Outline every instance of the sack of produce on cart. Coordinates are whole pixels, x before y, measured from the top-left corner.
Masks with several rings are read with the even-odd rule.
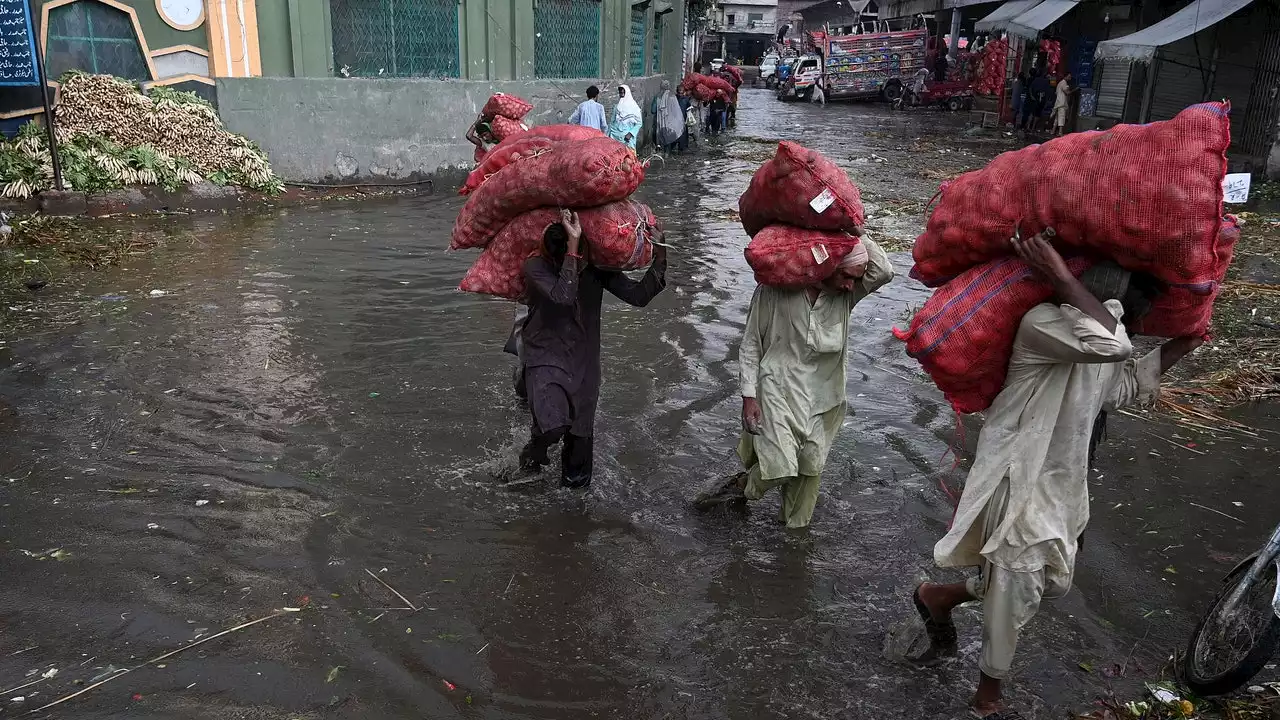
[[[858,245],[860,238],[847,232],[814,230],[778,224],[766,227],[757,233],[745,249],[744,256],[754,272],[756,281],[761,284],[786,288],[805,288],[819,283],[832,275],[842,259]]]
[[[943,187],[940,200],[912,251],[916,265],[911,274],[923,283],[936,286],[982,262],[1006,255],[1015,226],[1026,236],[1052,226],[1059,249],[1110,258],[1129,270],[1149,273],[1165,283],[1202,295],[1211,295],[1222,280],[1231,258],[1233,234],[1221,232],[1225,152],[1230,144],[1228,106],[1219,102],[1188,107],[1172,120],[1142,125],[1121,125],[1105,132],[1077,133],[999,156],[985,169],[968,173]]]
[[[459,195],[468,195],[481,185],[484,181],[512,162],[542,154],[551,148],[555,141],[539,136],[530,137],[526,134],[496,146],[485,155],[479,166],[469,174],[464,184],[459,190]]]
[[[517,216],[490,242],[465,276],[459,286],[461,290],[516,300],[524,296],[525,286],[523,266],[528,258],[539,251],[544,232],[552,224],[560,222],[559,208],[538,208]],[[604,269],[631,270],[646,267],[652,260],[652,241],[657,229],[657,221],[648,207],[631,199],[598,207],[579,210],[578,214],[591,264]]]
[[[534,107],[531,103],[517,96],[498,92],[493,95],[482,108],[481,114],[493,118],[501,117],[519,121],[523,119]]]
[[[501,116],[497,116],[491,121],[490,125],[493,136],[497,138],[500,142],[508,138],[512,138],[523,134],[530,128],[520,121]]]
[[[1053,287],[1018,258],[1006,257],[974,267],[938,288],[913,318],[908,330],[893,329],[895,336],[906,342],[907,353],[918,360],[958,414],[979,412],[987,408],[1003,388],[1016,334],[1023,317],[1032,307],[1049,300]],[[1079,257],[1068,260],[1069,269],[1079,277],[1093,262]]]
[[[483,247],[516,216],[533,209],[544,207],[583,208],[599,206],[628,198],[644,179],[644,165],[625,145],[609,138],[597,137],[588,140],[555,144],[547,153],[509,164],[491,177],[469,196],[455,223],[450,248],[455,249]]]
[[[762,165],[755,173],[748,188],[739,199],[739,210],[744,229],[753,237],[767,226],[778,223],[816,230],[847,231],[858,235],[864,222],[864,213],[858,189],[843,170],[819,153],[790,141],[782,141],[774,157]]]

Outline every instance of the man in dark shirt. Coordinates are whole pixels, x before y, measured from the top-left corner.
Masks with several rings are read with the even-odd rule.
[[[590,266],[581,237],[581,227],[576,213],[563,209],[560,223],[549,226],[544,234],[542,253],[529,258],[523,265],[530,311],[521,336],[526,388],[533,419],[532,437],[521,453],[521,468],[533,472],[549,464],[548,449],[562,439],[562,486],[580,489],[591,484],[593,427],[600,386],[601,307],[604,289],[633,306],[644,307],[665,287],[666,254],[664,246],[655,245],[653,263],[641,281],[634,281],[622,274]]]

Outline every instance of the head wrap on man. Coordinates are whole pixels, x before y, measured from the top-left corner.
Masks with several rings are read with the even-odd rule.
[[[838,268],[853,268],[866,265],[870,259],[865,244],[859,243],[854,246],[852,250],[842,258],[838,265]]]

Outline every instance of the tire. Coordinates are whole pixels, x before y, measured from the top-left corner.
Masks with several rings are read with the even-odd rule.
[[[962,104],[959,98],[953,98],[948,99],[946,106],[949,111],[953,112],[957,112],[961,108]]]
[[[903,95],[903,86],[897,80],[888,82],[883,89],[882,94],[885,100],[893,102]]]
[[[1262,582],[1242,599],[1243,606],[1237,612],[1237,618],[1246,615],[1244,629],[1252,631],[1253,639],[1246,652],[1225,668],[1201,668],[1198,653],[1211,642],[1209,635],[1217,633],[1220,607],[1235,588],[1247,578],[1251,563],[1245,563],[1228,576],[1192,634],[1182,663],[1184,680],[1189,689],[1203,696],[1223,695],[1231,692],[1248,682],[1272,659],[1280,642],[1280,620],[1271,609],[1271,602],[1276,586],[1276,571],[1274,563],[1270,563]],[[1251,606],[1254,612],[1247,612]]]

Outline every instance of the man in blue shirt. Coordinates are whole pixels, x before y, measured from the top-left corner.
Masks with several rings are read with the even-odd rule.
[[[598,129],[602,132],[607,132],[606,114],[604,106],[596,100],[599,94],[599,88],[593,85],[587,89],[586,94],[588,99],[579,105],[568,120],[568,124],[575,124]]]

